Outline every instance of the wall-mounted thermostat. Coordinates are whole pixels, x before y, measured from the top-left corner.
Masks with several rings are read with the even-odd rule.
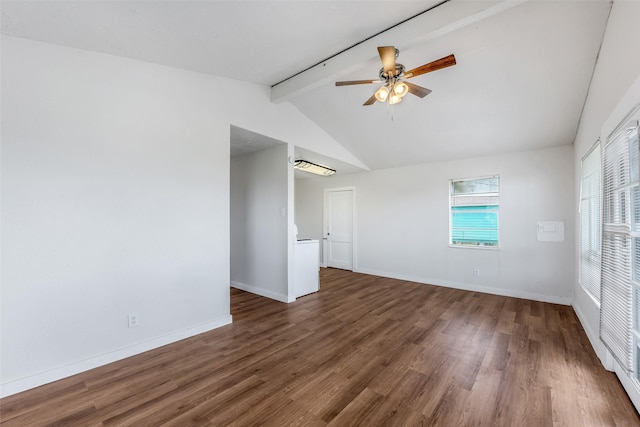
[[[564,242],[564,221],[537,221],[537,240],[543,242]]]

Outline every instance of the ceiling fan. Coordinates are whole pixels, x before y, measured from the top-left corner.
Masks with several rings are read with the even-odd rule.
[[[377,48],[381,60],[383,65],[379,72],[379,79],[375,80],[366,80],[344,81],[336,82],[335,86],[342,86],[377,83],[385,83],[362,105],[366,106],[374,104],[376,100],[380,102],[389,102],[390,105],[400,102],[407,93],[411,93],[423,99],[431,90],[409,82],[406,80],[420,75],[455,65],[456,61],[455,56],[452,54],[413,69],[406,71],[404,65],[395,62],[399,54],[399,50],[392,46],[383,46]]]

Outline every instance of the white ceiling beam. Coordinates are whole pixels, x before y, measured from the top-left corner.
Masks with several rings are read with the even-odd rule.
[[[452,0],[357,45],[311,68],[272,87],[271,94],[271,102],[279,102],[290,99],[300,94],[337,79],[369,64],[378,63],[377,46],[393,45],[400,50],[407,49],[430,40],[439,38],[446,34],[507,10],[530,0],[459,1]]]

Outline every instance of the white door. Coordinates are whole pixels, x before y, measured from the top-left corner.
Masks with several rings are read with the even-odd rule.
[[[353,188],[345,188],[341,189],[326,189],[324,196],[324,225],[323,248],[323,261],[326,266],[349,270],[353,270]]]

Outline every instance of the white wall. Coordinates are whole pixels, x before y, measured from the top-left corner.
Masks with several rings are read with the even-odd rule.
[[[605,141],[613,123],[621,120],[630,108],[630,104],[640,102],[640,86],[637,82],[640,77],[640,49],[638,45],[640,38],[640,2],[616,0],[613,4],[600,53],[591,84],[574,145],[575,149],[575,186],[579,190],[581,160],[599,138]],[[573,306],[597,354],[608,369],[613,369],[613,363],[599,337],[599,305],[583,289],[578,282],[578,273],[575,280]],[[623,383],[637,407],[640,407],[640,395],[626,384],[623,378]],[[578,193],[575,198],[576,230],[579,230],[578,213]],[[625,96],[624,108],[617,107]],[[579,243],[575,249],[579,252]],[[580,254],[576,252],[576,261]],[[635,81],[635,89],[631,89]],[[580,238],[576,231],[576,239]]]
[[[346,161],[354,161],[350,154],[288,103],[271,104],[268,88],[128,59],[2,36],[2,93],[1,354],[0,382],[4,396],[228,323],[230,267],[229,214],[229,135],[231,123],[283,141],[291,140],[310,149]],[[138,313],[141,325],[127,329],[127,313]]]
[[[449,162],[442,162],[325,178],[296,180],[296,223],[305,237],[322,238],[322,194],[324,188],[356,186],[356,216],[357,250],[354,270],[371,274],[487,292],[569,304],[574,281],[573,152],[571,145],[558,148]],[[493,250],[448,247],[448,191],[449,179],[486,176],[499,173],[501,181],[500,208],[500,250]],[[536,241],[537,220],[564,220],[567,233],[564,243],[546,243]],[[472,271],[480,269],[480,276],[475,278]]]
[[[231,158],[231,284],[235,287],[284,302],[289,302],[288,277],[288,172],[288,148],[286,143],[275,147]]]

